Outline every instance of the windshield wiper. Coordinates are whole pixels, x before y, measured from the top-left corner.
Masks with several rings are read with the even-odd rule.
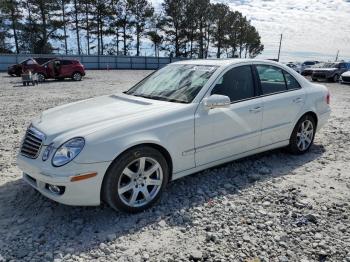
[[[128,95],[133,95],[133,96],[146,98],[151,99],[165,101],[170,102],[187,103],[186,101],[174,99],[169,98],[161,96],[152,95],[140,94],[130,94]]]

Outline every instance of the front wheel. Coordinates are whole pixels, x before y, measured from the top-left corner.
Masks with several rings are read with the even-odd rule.
[[[82,80],[82,74],[78,72],[75,72],[72,77],[72,78],[74,81],[78,81]]]
[[[40,73],[38,73],[37,76],[38,82],[44,82],[46,78],[44,74]]]
[[[316,124],[314,118],[310,115],[304,115],[298,122],[294,128],[290,139],[289,150],[291,153],[296,154],[303,154],[308,151],[311,146],[313,142],[316,130]]]
[[[339,75],[335,74],[337,75],[334,75],[332,80],[334,81],[332,82],[338,82],[339,80]]]
[[[160,197],[168,181],[169,171],[167,162],[162,154],[154,148],[146,146],[141,146],[130,150],[124,153],[113,162],[109,168],[104,179],[102,191],[103,198],[113,209],[133,213],[141,212],[154,204]]]

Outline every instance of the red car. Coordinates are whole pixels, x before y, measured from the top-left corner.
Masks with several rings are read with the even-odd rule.
[[[85,70],[83,65],[77,60],[54,59],[47,62],[34,70],[34,73],[37,73],[38,77],[38,81],[41,82],[45,81],[45,79],[59,79],[70,78],[76,81],[80,81],[85,74]]]
[[[46,58],[37,57],[33,58],[29,58],[24,60],[17,64],[12,65],[8,67],[8,74],[12,76],[21,76],[22,73],[27,71],[28,70],[34,71],[43,64],[55,58],[51,57],[52,58]]]

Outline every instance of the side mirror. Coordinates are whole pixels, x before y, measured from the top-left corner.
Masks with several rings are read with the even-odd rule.
[[[203,99],[203,103],[204,105],[207,109],[222,108],[227,108],[230,106],[231,102],[229,97],[227,96],[215,94]]]

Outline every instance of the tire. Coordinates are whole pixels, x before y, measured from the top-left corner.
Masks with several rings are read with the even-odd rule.
[[[312,78],[312,81],[317,82],[317,78]]]
[[[81,81],[82,79],[82,74],[79,72],[74,72],[72,76],[72,80],[77,81]]]
[[[339,75],[337,74],[335,74],[332,79],[333,82],[339,82]]]
[[[44,74],[40,73],[38,73],[37,76],[38,82],[44,82],[46,78]]]
[[[130,213],[138,213],[150,207],[158,201],[168,182],[169,176],[169,170],[167,161],[159,151],[149,146],[140,146],[131,149],[119,156],[111,165],[107,171],[103,182],[102,191],[102,199],[106,202],[114,209]]]
[[[298,155],[306,153],[310,148],[313,143],[315,135],[316,129],[316,125],[315,118],[308,114],[302,117],[297,123],[294,128],[292,133],[290,139],[289,147],[288,148],[291,153],[294,154]]]

